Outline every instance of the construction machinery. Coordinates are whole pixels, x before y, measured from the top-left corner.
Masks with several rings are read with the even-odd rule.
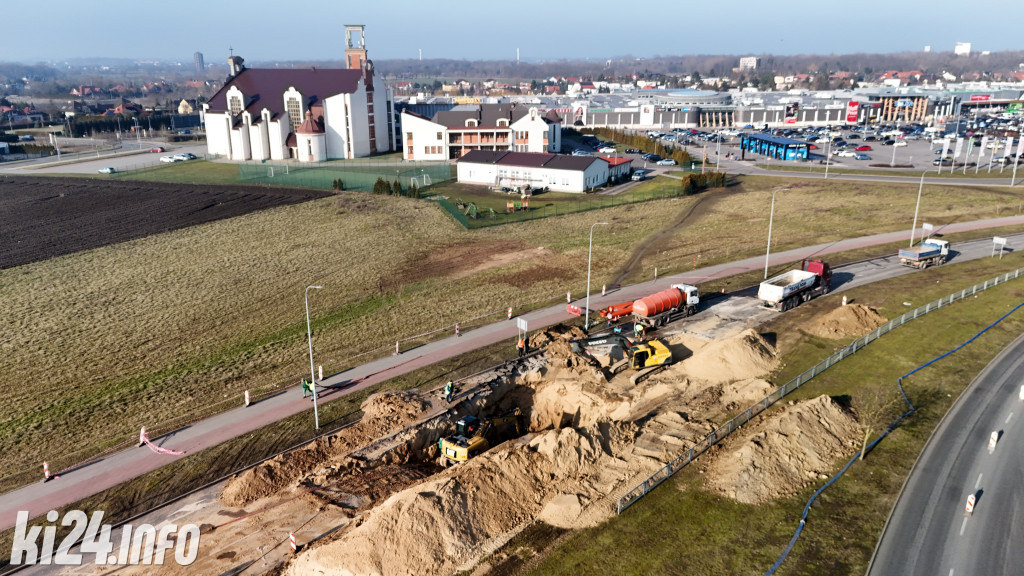
[[[654,339],[646,342],[632,342],[627,338],[619,334],[609,334],[600,336],[571,340],[572,351],[593,366],[601,370],[609,379],[627,366],[636,371],[630,378],[631,384],[635,385],[652,374],[670,365],[674,361],[671,351],[662,341]],[[592,349],[602,347],[621,347],[624,358],[608,367],[603,367],[599,361],[593,356]]]
[[[946,262],[949,252],[949,241],[932,238],[927,238],[920,245],[910,248],[900,248],[898,254],[901,265],[922,269],[930,265],[940,265]]]
[[[635,301],[631,308],[634,321],[640,323],[649,328],[654,328],[667,324],[680,318],[691,316],[696,312],[699,301],[699,291],[697,287],[685,284],[674,284],[670,288]]]
[[[455,434],[441,439],[439,445],[441,455],[439,461],[442,466],[467,460],[506,440],[520,436],[527,431],[522,411],[518,407],[500,416],[483,419],[472,416],[466,416],[457,421]]]
[[[800,304],[828,292],[830,288],[832,272],[830,266],[822,260],[803,260],[800,269],[792,270],[764,281],[759,285],[758,298],[764,306],[769,307],[782,311],[786,311]]]

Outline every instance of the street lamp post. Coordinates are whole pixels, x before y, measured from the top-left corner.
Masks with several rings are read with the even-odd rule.
[[[318,411],[316,386],[313,356],[311,341],[311,331],[309,318],[308,299],[308,289],[322,289],[322,286],[314,286],[310,285],[305,290],[305,303],[307,326],[307,334],[309,346],[309,350],[311,377],[311,392],[314,404],[315,424],[315,429],[319,429]]]
[[[587,285],[586,301],[585,322],[584,330],[589,330],[589,301],[590,289],[591,267],[592,246],[593,232],[595,225],[607,225],[607,222],[595,222],[590,228],[590,239],[588,251],[588,262]]]
[[[915,209],[915,211],[911,233],[910,242],[909,247],[913,248],[914,236],[916,229],[916,224],[918,217],[920,202],[923,188],[923,184],[925,176],[930,170],[925,170],[921,176]]]
[[[773,218],[775,194],[780,191],[785,191],[790,189],[788,188],[784,188],[780,189],[773,190],[771,204],[768,237],[768,244],[766,252],[765,268],[764,273],[764,279],[767,279],[768,271],[768,265],[770,252]]]

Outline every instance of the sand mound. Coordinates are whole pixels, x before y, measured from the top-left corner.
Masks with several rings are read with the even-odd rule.
[[[326,452],[323,447],[323,441],[319,440],[309,444],[302,448],[278,456],[241,473],[227,483],[221,493],[222,502],[230,506],[241,507],[260,499],[271,495],[292,482],[294,478],[323,461],[326,457]]]
[[[724,383],[760,377],[770,372],[776,366],[776,353],[772,346],[759,334],[750,328],[732,337],[710,342],[696,352],[682,363],[682,370],[690,377],[712,383]]]
[[[733,410],[739,408],[745,408],[756,402],[762,400],[774,390],[774,386],[770,383],[762,379],[754,379],[743,380],[724,385],[722,387],[722,393],[720,399],[721,404],[728,410]]]
[[[321,439],[298,450],[282,454],[266,462],[237,475],[226,484],[221,495],[222,501],[229,506],[242,507],[260,499],[271,495],[320,467],[332,457],[346,454],[354,448],[409,424],[428,408],[429,404],[414,391],[399,391],[374,394],[362,403],[363,416],[358,423],[341,431],[337,435]]]
[[[432,479],[396,494],[367,514],[363,522],[334,541],[301,554],[288,568],[287,574],[364,575],[449,574],[474,556],[482,543],[535,519],[547,507],[546,517],[569,526],[586,506],[637,471],[626,464],[635,429],[631,424],[600,424],[588,428],[552,430],[531,439],[520,440],[511,450],[507,444],[470,460]]]
[[[859,337],[883,324],[888,321],[874,309],[861,304],[852,304],[845,306],[840,306],[821,317],[814,322],[807,331],[812,334],[821,337],[838,339],[851,336]]]
[[[809,482],[833,474],[838,460],[852,454],[856,451],[862,432],[856,420],[825,395],[784,408],[753,426],[752,430],[741,436],[728,439],[709,465],[708,487],[739,502],[754,504],[795,493]]]

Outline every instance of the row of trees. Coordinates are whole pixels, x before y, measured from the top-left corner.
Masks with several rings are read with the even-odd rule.
[[[724,187],[726,184],[726,173],[722,172],[709,172],[705,173],[691,173],[684,176],[681,180],[681,190],[684,195],[695,194],[707,189]]]
[[[373,187],[373,194],[382,195],[387,195],[404,196],[412,198],[420,198],[420,190],[415,182],[411,183],[409,189],[403,189],[400,181],[396,179],[392,182],[388,182],[382,177],[379,176]],[[339,178],[338,185],[335,189],[344,190],[343,184]]]

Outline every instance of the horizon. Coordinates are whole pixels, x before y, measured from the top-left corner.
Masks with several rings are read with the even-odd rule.
[[[733,12],[707,5],[633,12],[607,0],[595,0],[577,13],[558,14],[546,3],[528,0],[498,14],[469,13],[465,8],[420,12],[411,0],[392,0],[385,11],[374,6],[341,6],[329,0],[309,0],[296,21],[303,34],[281,30],[278,5],[262,0],[252,2],[241,19],[236,10],[218,3],[193,12],[168,12],[166,7],[150,4],[134,6],[129,27],[111,23],[109,15],[77,0],[52,0],[48,13],[45,42],[40,41],[40,29],[19,25],[6,33],[7,46],[13,47],[0,62],[26,64],[54,64],[93,59],[121,59],[191,65],[194,51],[203,53],[206,62],[221,62],[233,51],[250,62],[283,62],[343,60],[345,24],[364,24],[369,58],[379,60],[438,60],[468,60],[466,54],[474,54],[473,61],[517,61],[529,63],[663,58],[681,56],[838,56],[860,54],[922,53],[927,45],[933,54],[951,53],[957,42],[971,42],[971,54],[1020,51],[1024,45],[1011,30],[1004,34],[961,32],[949,26],[964,9],[955,0],[935,0],[926,7],[876,0],[864,0],[856,6],[815,4],[806,9],[764,10],[763,4],[739,0]],[[969,11],[975,15],[997,15],[1001,22],[1024,21],[1024,2],[1009,6],[1002,0],[977,0]],[[492,16],[508,33],[508,40],[502,39],[486,16]],[[152,21],[169,35],[170,40],[139,23]],[[757,8],[757,17],[741,20],[735,16]],[[221,31],[212,31],[203,20],[223,25]],[[415,17],[395,19],[392,13],[411,12]]]

